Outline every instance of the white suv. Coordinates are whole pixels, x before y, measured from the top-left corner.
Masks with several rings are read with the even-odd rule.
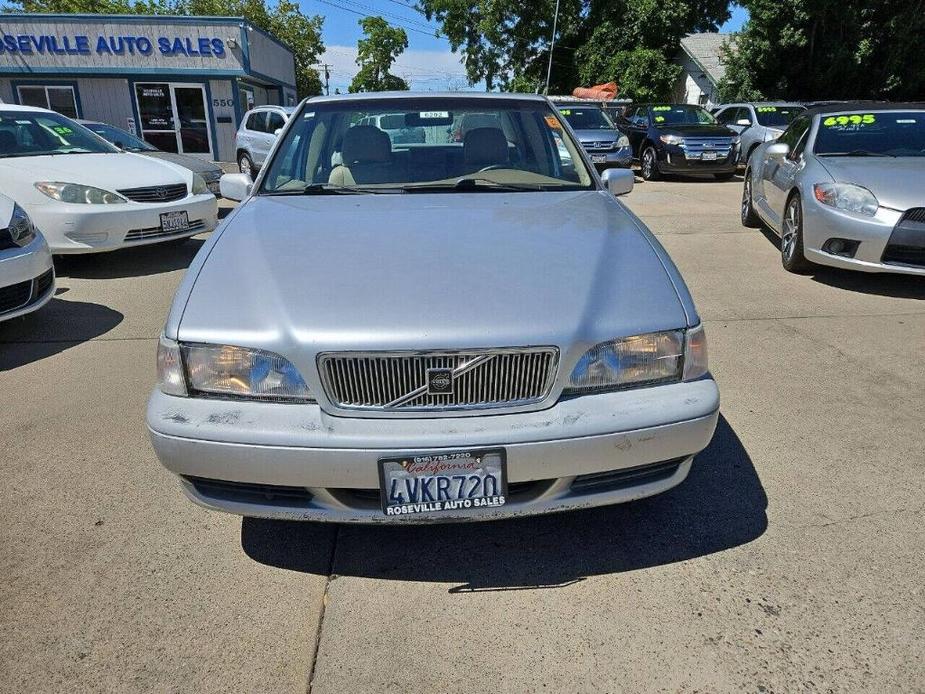
[[[246,113],[237,132],[235,145],[237,162],[241,173],[246,173],[253,178],[264,162],[276,139],[278,133],[283,127],[294,110],[294,107],[274,106],[260,106]]]

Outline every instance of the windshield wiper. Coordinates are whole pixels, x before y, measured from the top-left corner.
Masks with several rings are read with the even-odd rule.
[[[881,153],[858,149],[846,152],[829,152],[819,153],[819,156],[856,157],[895,157],[895,155],[885,153]]]
[[[404,191],[399,188],[368,188],[353,186],[341,186],[325,183],[314,183],[303,187],[286,190],[281,190],[264,192],[263,195],[271,196],[332,195],[349,195],[366,194],[399,193]]]
[[[451,183],[424,184],[405,186],[401,189],[410,193],[442,192],[449,191],[494,191],[507,192],[542,191],[547,190],[551,187],[539,184],[505,183],[482,177],[463,177]]]

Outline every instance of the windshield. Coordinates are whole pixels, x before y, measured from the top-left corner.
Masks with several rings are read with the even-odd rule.
[[[379,193],[416,191],[449,192],[463,190],[469,192],[559,190],[593,187],[593,180],[573,139],[564,131],[561,121],[546,103],[530,100],[496,99],[446,98],[347,99],[304,105],[280,143],[264,177],[261,192],[276,194],[309,194],[346,192]]]
[[[806,109],[801,106],[756,106],[755,109],[759,125],[781,129],[785,129],[793,119]]]
[[[128,132],[110,125],[101,123],[88,123],[86,127],[116,146],[128,151],[158,151],[155,147],[134,135]]]
[[[581,106],[576,107],[570,106],[560,106],[559,110],[574,130],[612,130],[615,126],[601,108]]]
[[[0,158],[91,153],[110,153],[119,151],[79,124],[59,114],[27,111],[0,111]]]
[[[814,146],[814,152],[819,155],[866,156],[872,155],[895,156],[925,156],[925,111],[889,111],[891,112],[838,114],[820,116],[820,123]]]
[[[689,105],[656,105],[651,107],[654,123],[659,126],[664,125],[699,124],[715,124],[716,121],[713,116],[703,109],[697,106]]]

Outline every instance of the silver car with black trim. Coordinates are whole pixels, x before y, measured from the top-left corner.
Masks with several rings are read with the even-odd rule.
[[[659,493],[681,483],[714,433],[719,407],[718,387],[708,371],[704,328],[682,278],[655,236],[614,197],[632,190],[633,173],[617,168],[598,174],[550,102],[541,96],[383,93],[314,98],[298,107],[257,181],[238,173],[222,177],[223,196],[244,201],[203,246],[178,290],[158,346],[158,383],[148,402],[147,424],[156,453],[192,500],[209,508],[256,516],[343,522],[428,522],[494,519],[624,502]],[[375,123],[379,114],[402,114],[402,127],[423,129],[425,142],[394,142]],[[457,140],[451,126],[469,113],[495,116]]]
[[[756,148],[765,142],[775,140],[782,134],[796,116],[806,110],[805,106],[796,103],[782,102],[750,102],[726,104],[714,110],[713,114],[719,124],[724,125],[738,134],[740,138],[739,151],[739,164],[745,164]]]
[[[764,224],[781,236],[782,265],[791,272],[811,272],[814,264],[865,271],[925,275],[925,104],[886,104],[866,103],[831,105],[806,111],[795,119],[780,138],[757,148],[746,169],[741,208],[742,224],[751,228]]]

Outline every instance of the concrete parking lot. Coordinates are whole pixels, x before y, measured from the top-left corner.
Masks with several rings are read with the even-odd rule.
[[[0,691],[353,692],[688,691],[921,691],[925,682],[925,425],[925,282],[910,278],[823,271],[804,278],[783,272],[774,239],[737,222],[741,179],[725,183],[691,180],[640,184],[625,201],[656,233],[684,274],[708,329],[712,367],[724,397],[719,428],[685,483],[669,493],[629,505],[540,518],[481,524],[392,528],[345,527],[260,521],[207,512],[189,503],[151,452],[143,422],[144,404],[154,380],[154,348],[173,293],[201,241],[72,259],[60,265],[58,295],[42,312],[0,326],[0,441],[3,487],[0,508]]]

